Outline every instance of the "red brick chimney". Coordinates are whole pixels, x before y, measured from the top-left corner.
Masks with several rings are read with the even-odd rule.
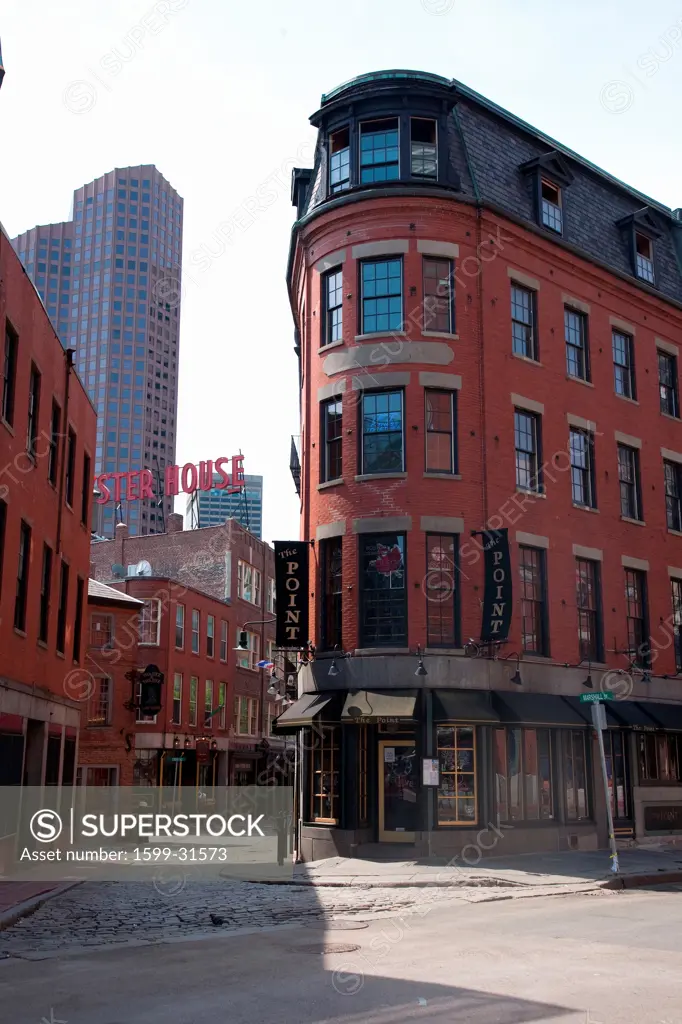
[[[179,513],[172,513],[168,515],[167,522],[166,531],[168,534],[172,533],[183,532],[183,515]]]

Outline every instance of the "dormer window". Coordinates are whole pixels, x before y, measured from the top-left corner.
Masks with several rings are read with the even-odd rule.
[[[411,172],[412,176],[423,178],[437,178],[437,143],[436,120],[421,118],[412,118],[410,127],[411,137]]]
[[[563,226],[562,219],[562,207],[561,188],[545,178],[541,179],[541,219],[544,226],[561,235]]]
[[[365,122],[360,125],[360,182],[363,184],[399,180],[399,123],[398,118],[385,119]]]
[[[653,246],[653,241],[645,235],[636,231],[635,234],[635,262],[636,276],[644,281],[654,284]]]
[[[349,128],[347,127],[331,134],[330,139],[330,192],[335,193],[350,187],[350,161]]]

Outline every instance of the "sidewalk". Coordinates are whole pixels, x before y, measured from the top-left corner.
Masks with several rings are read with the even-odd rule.
[[[665,882],[682,882],[682,850],[645,849],[626,849],[619,852],[619,879],[612,873],[609,851],[556,853],[552,854],[527,854],[497,858],[489,857],[474,865],[466,865],[459,858],[452,867],[445,861],[372,861],[338,857],[294,866],[292,879],[286,882],[278,877],[277,884],[317,886],[399,887],[474,887],[518,889],[557,887],[583,890],[603,887],[604,883],[616,888]]]
[[[0,930],[8,927],[18,919],[34,911],[46,900],[70,887],[74,883],[30,882],[0,881]]]

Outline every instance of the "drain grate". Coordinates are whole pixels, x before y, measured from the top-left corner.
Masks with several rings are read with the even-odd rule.
[[[318,954],[351,953],[359,950],[360,946],[353,944],[331,943],[326,943],[322,945],[316,943],[314,944],[299,946],[294,946],[290,947],[291,952],[297,953],[300,952]]]

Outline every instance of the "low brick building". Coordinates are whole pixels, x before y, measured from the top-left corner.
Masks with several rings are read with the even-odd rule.
[[[140,600],[93,580],[88,581],[88,613],[82,641],[87,646],[84,669],[79,688],[81,696],[81,729],[76,784],[89,786],[132,785],[134,781],[136,713],[132,708],[124,706],[132,703],[136,695],[128,675],[139,667],[139,615],[144,606]]]
[[[274,651],[274,558],[272,549],[232,519],[220,526],[183,532],[181,515],[172,515],[167,534],[130,538],[124,525],[118,526],[115,540],[93,542],[91,552],[91,574],[114,590],[142,602],[136,669],[155,663],[164,675],[161,711],[150,719],[137,712],[134,727],[134,784],[159,783],[165,787],[180,785],[259,784],[286,777],[282,770],[282,756],[293,740],[271,735],[271,723],[280,711],[287,683],[286,663]],[[248,651],[236,651],[240,631],[247,632]],[[270,668],[257,665],[269,661],[276,663],[277,677],[274,686]],[[125,636],[133,629],[139,613],[134,608]],[[295,666],[290,666],[290,691],[295,690]]]
[[[96,427],[96,413],[74,369],[72,350],[64,350],[34,287],[0,225],[0,332],[2,385],[0,389],[0,619],[2,659],[0,665],[0,785],[52,785],[72,783],[77,754],[79,705],[73,690],[74,673],[82,668],[85,653],[80,636],[86,609],[90,538],[90,508]]]

